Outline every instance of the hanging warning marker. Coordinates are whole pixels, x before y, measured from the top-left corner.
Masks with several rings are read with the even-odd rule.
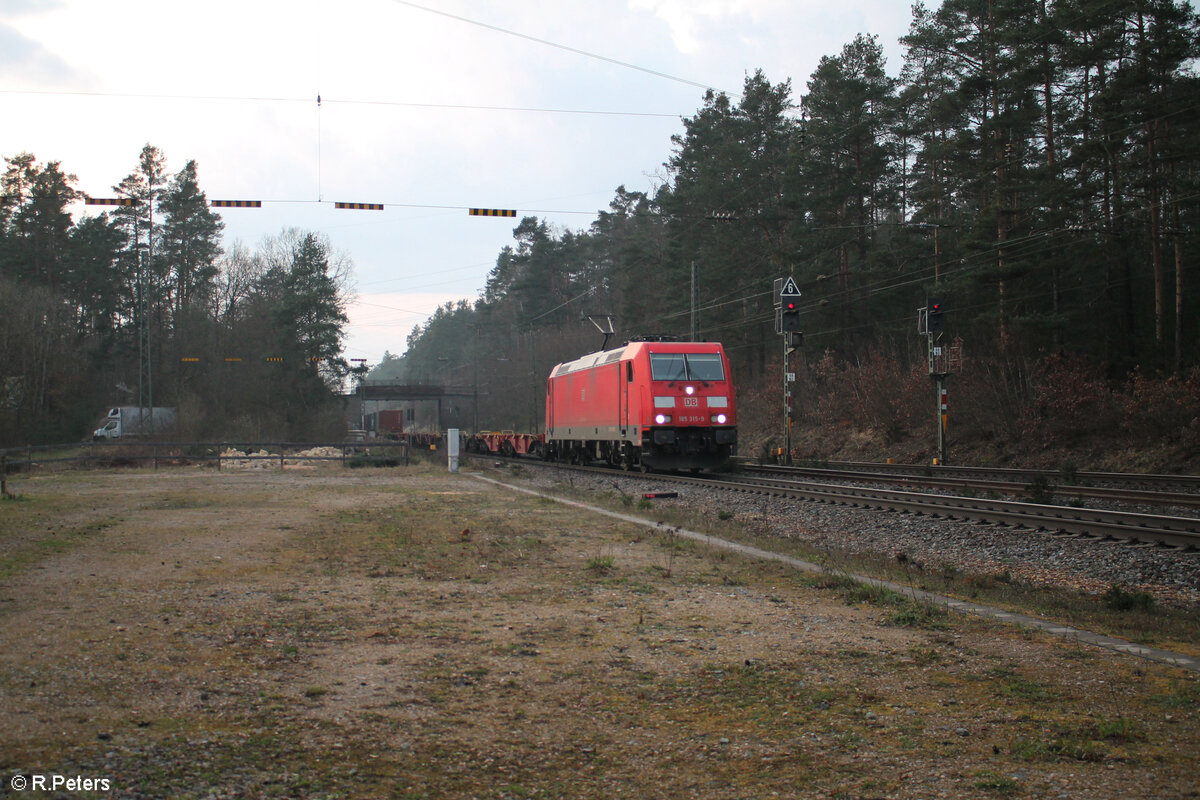
[[[134,206],[139,202],[132,198],[94,198],[89,196],[85,196],[85,205],[116,206]]]
[[[474,216],[501,217],[516,217],[516,209],[497,209],[469,208],[469,215]]]
[[[384,210],[384,204],[370,203],[357,203],[335,202],[335,208],[339,209],[362,210]]]
[[[212,207],[247,208],[259,208],[263,205],[261,201],[251,200],[214,200],[209,202]]]

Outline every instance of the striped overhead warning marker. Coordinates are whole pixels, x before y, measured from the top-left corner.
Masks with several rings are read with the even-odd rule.
[[[501,217],[516,217],[516,209],[497,209],[469,208],[469,215],[474,216]]]
[[[341,209],[364,210],[383,210],[383,204],[371,203],[357,203],[335,202],[335,208]]]
[[[85,205],[116,206],[132,206],[138,204],[138,201],[132,198],[94,198],[89,196],[85,196]]]
[[[214,200],[209,202],[212,207],[250,208],[259,208],[263,205],[261,201],[253,200]]]

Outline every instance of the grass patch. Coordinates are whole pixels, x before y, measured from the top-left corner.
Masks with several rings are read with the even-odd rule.
[[[610,575],[615,569],[615,558],[612,556],[605,555],[603,556],[596,556],[589,558],[586,564],[586,570],[598,575]]]
[[[406,466],[404,459],[393,456],[373,456],[361,455],[345,459],[345,466],[352,469],[373,468],[393,468]]]
[[[1034,762],[1038,761],[1053,762],[1068,761],[1091,762],[1103,762],[1108,756],[1107,750],[1102,744],[1084,736],[1063,737],[1047,738],[1018,738],[1010,743],[1010,754],[1020,760]]]
[[[1102,595],[1101,599],[1105,608],[1112,611],[1121,612],[1135,611],[1145,613],[1149,613],[1154,610],[1155,602],[1153,596],[1143,591],[1129,591],[1119,585],[1113,585]]]
[[[56,525],[36,527],[18,534],[7,525],[0,529],[0,578],[7,578],[21,573],[48,558],[70,551],[102,533],[119,522],[118,518],[105,518],[74,525]],[[16,528],[15,520],[8,520]]]
[[[924,564],[906,556],[901,563],[893,556],[839,553],[824,556],[824,560],[837,563],[839,571],[873,576],[945,595],[1036,617],[1145,644],[1150,644],[1189,655],[1200,656],[1200,618],[1191,609],[1158,602],[1148,593],[1117,586],[1100,595],[1071,589],[1025,583],[1009,568],[981,573],[966,572],[941,564]]]
[[[1122,716],[1110,719],[1100,719],[1095,724],[1095,737],[1120,742],[1131,742],[1145,738],[1137,722],[1130,718]]]
[[[1038,681],[1018,676],[1006,676],[1001,678],[998,693],[1002,696],[1019,699],[1028,702],[1037,703],[1047,700],[1050,696],[1047,687]]]
[[[932,603],[921,601],[888,587],[862,580],[843,572],[832,571],[808,579],[817,588],[832,590],[848,604],[853,605],[863,603],[892,610],[881,620],[884,625],[899,627],[917,627],[933,629],[941,629],[947,627],[948,613],[944,608]]]
[[[1011,796],[1021,791],[1021,783],[1014,778],[990,772],[980,773],[974,784],[976,789],[1001,796]]]

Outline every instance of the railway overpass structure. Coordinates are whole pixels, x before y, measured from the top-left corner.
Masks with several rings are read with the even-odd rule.
[[[353,392],[342,395],[347,423],[352,428],[365,429],[369,415],[381,409],[401,409],[405,411],[406,429],[425,431],[436,432],[451,427],[475,430],[477,426],[478,389],[474,387],[460,387],[439,385],[390,382],[360,383]]]

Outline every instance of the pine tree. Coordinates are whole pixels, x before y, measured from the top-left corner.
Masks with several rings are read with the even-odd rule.
[[[162,213],[160,256],[170,280],[170,305],[173,315],[178,316],[192,305],[205,310],[212,299],[217,271],[216,262],[221,253],[220,238],[224,225],[218,214],[208,209],[205,194],[199,189],[195,160],[190,160],[172,180],[159,201],[159,208]]]

